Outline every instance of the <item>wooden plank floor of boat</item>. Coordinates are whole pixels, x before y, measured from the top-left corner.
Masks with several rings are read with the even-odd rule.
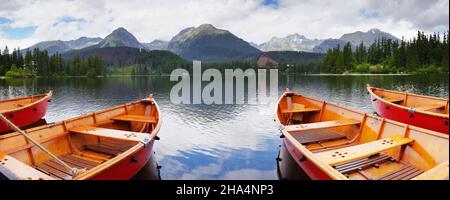
[[[371,168],[379,168],[382,163],[389,162],[398,162],[394,158],[386,154],[380,152],[380,154],[352,161],[332,166],[336,169],[336,170],[345,175],[347,175],[356,172],[360,172],[366,169]],[[414,178],[423,173],[423,171],[411,165],[406,165],[373,180],[409,180]]]
[[[35,167],[38,170],[48,175],[57,179],[65,180],[69,180],[73,179],[71,172],[71,171],[59,163],[55,160],[48,160]],[[78,156],[71,154],[67,154],[57,157],[73,168],[83,169],[84,168],[88,170],[100,164],[101,163],[96,163],[82,158]]]
[[[101,140],[101,143],[93,145],[85,145],[82,150],[82,152],[91,151],[96,153],[107,154],[112,156],[116,156],[124,152],[129,149],[133,145],[127,143],[104,139],[105,140]],[[48,160],[37,166],[35,168],[44,173],[57,179],[67,180],[71,180],[73,178],[69,169],[68,169],[59,163],[55,160]],[[66,154],[58,157],[58,158],[67,163],[71,167],[81,169],[86,169],[88,170],[101,164],[101,162],[95,162],[85,159],[81,156],[70,154]]]

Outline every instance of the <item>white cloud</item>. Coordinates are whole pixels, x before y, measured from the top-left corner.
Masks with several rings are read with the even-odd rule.
[[[29,38],[18,40],[7,40],[4,34],[0,34],[0,46],[5,45],[27,47],[38,41],[47,40],[69,40],[84,36],[98,36],[103,37],[119,26],[125,27],[141,41],[150,41],[154,39],[161,39],[168,40],[182,29],[191,26],[197,26],[203,23],[210,23],[220,28],[227,29],[245,40],[260,43],[268,40],[274,36],[283,36],[293,33],[299,33],[311,38],[321,38],[338,37],[345,33],[373,28],[378,28],[391,33],[398,37],[404,36],[408,38],[414,36],[419,29],[430,32],[443,27],[448,29],[449,19],[448,0],[421,1],[417,0],[383,0],[379,1],[361,0],[336,1],[332,0],[315,1],[311,0],[280,0],[278,8],[261,5],[261,0],[228,0],[222,1],[200,0],[183,1],[179,0],[131,0],[127,1],[113,0],[68,0],[64,1],[56,0],[0,0],[0,16],[12,20],[11,27],[19,27],[36,26],[36,32]],[[65,16],[85,20],[81,21],[54,23],[60,22]],[[375,13],[376,17],[368,18],[361,13]]]

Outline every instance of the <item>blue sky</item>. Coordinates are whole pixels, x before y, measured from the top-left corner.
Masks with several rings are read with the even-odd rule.
[[[118,27],[124,27],[132,33],[142,42],[150,42],[155,39],[169,40],[182,29],[206,23],[212,24],[219,28],[226,29],[243,39],[250,42],[261,43],[270,40],[273,36],[282,37],[296,33],[312,38],[324,39],[329,38],[339,38],[342,34],[358,31],[366,31],[373,28],[377,28],[390,33],[398,37],[410,38],[416,34],[418,29],[427,32],[448,30],[449,22],[449,0],[344,0],[233,0],[221,1],[199,0],[130,0],[126,2],[119,0],[73,0],[69,1],[49,0],[44,1],[26,0],[0,0],[0,49],[5,45],[12,46],[28,47],[40,41],[51,40],[72,40],[83,36],[92,37],[104,37]]]
[[[268,6],[278,7],[279,3],[279,1],[277,0],[263,0],[262,4]]]

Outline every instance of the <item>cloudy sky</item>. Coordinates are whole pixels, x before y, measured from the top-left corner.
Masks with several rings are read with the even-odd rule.
[[[275,36],[281,37],[294,33],[299,33],[311,38],[337,38],[346,33],[360,30],[366,31],[372,28],[378,28],[399,37],[409,38],[415,35],[418,29],[427,32],[442,32],[449,29],[449,0],[309,0],[129,0],[125,1],[121,0],[0,0],[0,49],[7,45],[11,48],[18,47],[27,47],[39,41],[48,40],[69,40],[78,38],[82,36],[103,37],[118,27],[124,27],[132,33],[142,42],[148,42],[157,39],[169,40],[183,28],[209,23],[217,27],[228,30],[247,41],[259,43],[264,42]]]

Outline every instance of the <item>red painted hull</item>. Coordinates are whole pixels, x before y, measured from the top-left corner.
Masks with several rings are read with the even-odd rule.
[[[16,126],[21,127],[27,126],[34,123],[38,121],[44,117],[47,111],[48,105],[50,101],[52,96],[48,94],[45,98],[45,99],[29,107],[15,111],[11,112],[4,112],[5,117],[15,124]],[[1,135],[10,131],[12,131],[10,127],[5,123],[2,121],[0,121],[0,135]]]
[[[399,107],[391,105],[379,99],[375,96],[371,94],[372,104],[373,108],[377,114],[384,118],[393,120],[411,125],[446,134],[449,134],[449,119],[441,117],[416,112],[414,113],[404,108]]]
[[[303,157],[302,153],[295,148],[288,139],[283,139],[285,147],[291,156],[295,161],[296,163],[310,179],[315,180],[333,180],[330,176],[325,173],[313,163]]]
[[[149,143],[147,144],[145,148],[140,150],[133,155],[130,156],[108,169],[103,171],[99,174],[91,178],[90,180],[128,180],[135,176],[145,165],[150,159],[152,155],[152,149],[155,141],[154,139]]]

